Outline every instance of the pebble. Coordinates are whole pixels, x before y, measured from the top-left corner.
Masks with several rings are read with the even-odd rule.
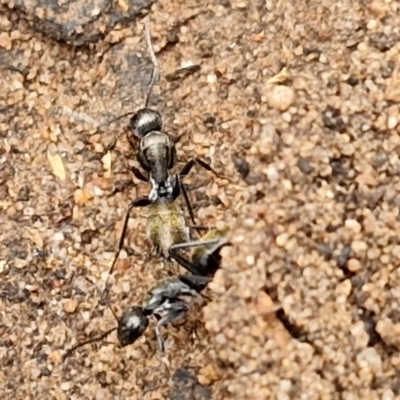
[[[53,241],[62,241],[64,240],[64,236],[63,232],[58,232],[54,233],[54,234],[52,238]]]
[[[362,351],[357,355],[356,360],[358,364],[361,368],[366,368],[370,369],[374,372],[379,372],[382,368],[382,361],[380,356],[377,352],[374,347],[368,347]]]
[[[282,247],[284,247],[286,244],[289,238],[289,234],[285,233],[282,233],[276,237],[276,242],[277,246]]]
[[[388,318],[382,318],[377,322],[376,326],[376,330],[386,344],[393,346],[400,350],[400,324],[395,324]]]
[[[76,189],[74,193],[74,200],[76,204],[83,205],[93,198],[93,195],[87,191],[83,189]]]
[[[356,220],[352,219],[347,219],[345,222],[345,226],[349,228],[355,232],[355,233],[359,233],[361,231],[361,227],[360,223]]]
[[[74,299],[68,299],[64,301],[63,305],[63,309],[66,313],[70,314],[74,313],[77,309],[78,305],[78,302]]]
[[[11,50],[12,46],[12,41],[8,33],[6,32],[2,32],[0,35],[0,48],[3,48],[7,50]]]
[[[192,143],[197,144],[202,144],[205,140],[205,135],[201,133],[197,132],[192,135]]]
[[[262,95],[262,101],[267,103],[270,107],[277,109],[281,111],[285,111],[293,104],[295,97],[295,93],[293,89],[289,87],[282,85],[271,85],[271,84],[266,87],[264,95]]]
[[[398,121],[397,117],[393,116],[391,116],[388,118],[387,127],[389,129],[393,129],[397,126],[398,122]]]
[[[361,264],[357,259],[353,258],[352,258],[348,260],[347,267],[348,268],[350,272],[356,272],[362,269],[362,265]]]
[[[62,382],[61,385],[61,390],[66,391],[70,390],[72,386],[72,382]]]
[[[366,251],[368,247],[366,242],[361,240],[356,240],[352,242],[351,247],[353,251],[357,254],[361,254]]]

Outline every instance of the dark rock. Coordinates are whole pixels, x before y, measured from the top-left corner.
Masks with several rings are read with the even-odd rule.
[[[114,2],[110,0],[93,0],[89,1],[81,0],[72,0],[66,3],[53,0],[15,0],[12,2],[15,10],[21,11],[34,30],[49,36],[56,40],[66,42],[76,46],[80,46],[99,41],[118,24],[121,26],[127,26],[143,15],[147,14],[154,0],[127,0],[127,9],[123,10],[118,7],[118,2]]]
[[[177,370],[176,370],[172,378],[173,382],[173,386],[170,392],[169,399],[172,400],[207,400],[211,399],[211,389],[200,384],[195,376],[191,372],[187,367],[183,367]]]

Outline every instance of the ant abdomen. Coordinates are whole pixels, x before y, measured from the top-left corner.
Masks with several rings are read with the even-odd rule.
[[[153,131],[162,131],[163,127],[163,122],[161,114],[157,111],[147,108],[141,109],[131,117],[129,125],[135,135],[140,139],[144,137],[149,133]]]

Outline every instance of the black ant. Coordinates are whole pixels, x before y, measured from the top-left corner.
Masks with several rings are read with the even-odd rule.
[[[135,199],[129,204],[120,238],[117,252],[112,264],[109,274],[113,272],[119,254],[123,246],[130,214],[133,208],[138,207],[149,206],[156,211],[151,213],[148,229],[150,240],[157,247],[161,247],[162,253],[166,255],[170,245],[189,241],[189,236],[181,209],[174,202],[182,192],[194,229],[200,229],[196,224],[193,212],[185,187],[182,182],[182,178],[189,174],[195,163],[222,178],[227,179],[216,172],[204,161],[198,158],[191,158],[178,174],[170,174],[170,170],[176,165],[176,151],[175,144],[180,138],[172,138],[163,132],[163,121],[161,113],[148,107],[153,87],[159,74],[157,61],[152,46],[149,27],[146,23],[145,35],[150,55],[154,66],[149,90],[144,107],[139,110],[131,117],[129,126],[131,132],[126,136],[133,150],[137,152],[137,159],[144,172],[134,166],[130,169],[138,179],[151,183],[152,188],[147,198]],[[153,237],[162,235],[162,233],[153,233],[157,231],[151,227],[151,220],[156,224],[161,224],[159,231],[169,231],[164,236],[170,236],[171,240],[161,240]],[[160,216],[157,223],[157,212],[169,214],[164,217]],[[117,118],[119,119],[133,113],[128,113]],[[138,151],[136,143],[139,138],[140,142]],[[163,223],[170,224],[170,227],[163,227]]]
[[[183,275],[162,281],[149,291],[148,297],[142,306],[132,306],[125,309],[121,318],[117,316],[109,304],[109,306],[116,320],[118,325],[99,336],[77,344],[65,353],[64,360],[78,348],[103,339],[116,329],[119,343],[121,347],[132,344],[143,335],[149,324],[149,318],[154,315],[157,319],[155,331],[159,350],[162,355],[166,352],[161,328],[184,317],[190,309],[190,299],[197,297],[206,287],[220,266],[221,259],[220,252],[223,247],[231,244],[225,237],[226,231],[212,230],[202,236],[201,240],[178,244],[170,248],[171,257],[175,259],[181,266],[188,270],[189,274]],[[191,259],[189,260],[179,254],[180,249],[193,248]]]

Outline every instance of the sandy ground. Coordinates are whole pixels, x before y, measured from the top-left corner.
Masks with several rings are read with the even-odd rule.
[[[64,5],[55,2],[18,0],[0,5],[0,207],[0,393],[2,399],[263,399],[399,399],[400,297],[399,191],[400,3],[388,0],[360,1],[200,1],[114,2],[111,8],[107,2],[75,2]],[[114,332],[106,341],[81,348],[62,364],[62,353],[74,344],[115,326],[114,318],[101,302],[96,287],[102,288],[113,257],[127,204],[137,195],[147,193],[149,187],[132,177],[126,167],[136,164],[124,135],[125,119],[107,127],[100,124],[143,105],[151,68],[143,36],[143,16],[149,13],[154,44],[162,76],[151,104],[164,114],[167,133],[184,135],[178,147],[180,164],[194,155],[208,158],[215,169],[232,178],[232,183],[197,169],[188,178],[198,220],[206,226],[230,226],[233,246],[223,250],[223,265],[201,301],[184,322],[166,330],[169,371],[162,365],[151,328],[135,345],[120,349]],[[171,273],[158,258],[152,257],[145,235],[145,217],[137,212],[130,220],[129,252],[123,252],[112,282],[111,299],[117,311],[141,301],[152,284]],[[201,71],[174,81],[174,71],[188,63],[201,64]]]

